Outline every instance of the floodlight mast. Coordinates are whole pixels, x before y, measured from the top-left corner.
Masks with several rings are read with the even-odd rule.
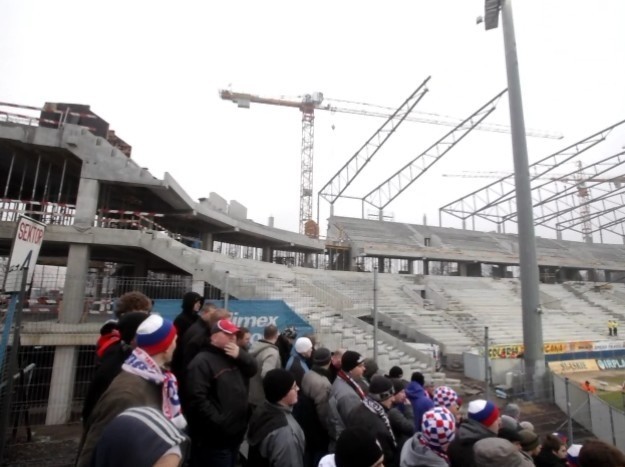
[[[512,142],[514,165],[518,222],[519,251],[521,282],[522,313],[525,373],[524,378],[526,393],[534,398],[541,398],[545,396],[545,361],[543,344],[542,317],[539,288],[539,272],[536,254],[536,245],[533,218],[530,177],[521,90],[511,0],[485,0],[485,30],[496,29],[498,25],[499,12],[501,9],[506,63]]]

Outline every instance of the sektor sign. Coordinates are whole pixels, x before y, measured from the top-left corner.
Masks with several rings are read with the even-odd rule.
[[[19,292],[21,287],[23,271],[27,269],[27,274],[26,285],[32,281],[36,264],[43,240],[46,225],[25,216],[20,216],[17,226],[16,234],[13,243],[4,286],[4,292]]]

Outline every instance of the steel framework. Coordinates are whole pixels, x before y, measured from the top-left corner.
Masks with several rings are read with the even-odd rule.
[[[494,111],[499,100],[507,90],[503,90],[464,120],[439,140],[424,151],[398,171],[367,194],[362,198],[363,208],[365,202],[381,211],[404,191],[466,136]]]
[[[380,127],[356,152],[323,187],[318,193],[317,214],[317,221],[319,222],[319,203],[321,196],[330,203],[330,216],[332,216],[335,201],[341,196],[358,175],[371,160],[404,120],[408,117],[410,113],[425,95],[428,91],[426,85],[431,78],[429,75],[421,84],[388,118]]]
[[[559,239],[564,230],[570,230],[581,234],[586,242],[592,242],[592,233],[608,231],[625,237],[622,222],[625,217],[625,189],[620,184],[625,181],[622,166],[625,162],[625,152],[620,152],[593,162],[584,162],[583,157],[587,151],[605,141],[614,129],[624,124],[623,120],[583,139],[530,165],[532,198],[535,215],[534,223],[556,231]],[[439,208],[439,224],[442,225],[442,214],[445,213],[462,220],[462,226],[466,229],[466,220],[470,218],[475,230],[475,218],[480,218],[496,224],[499,231],[505,231],[506,221],[517,222],[514,174],[509,174],[467,195]],[[577,168],[564,174],[553,172],[559,167],[575,161]],[[620,231],[616,228],[620,223]]]

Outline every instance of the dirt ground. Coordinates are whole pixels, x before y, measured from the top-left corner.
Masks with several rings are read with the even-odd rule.
[[[594,386],[597,388],[598,392],[606,392],[621,391],[623,382],[625,381],[625,370],[608,370],[610,371],[586,372],[569,373],[565,375],[571,380],[581,385],[587,380]]]
[[[1,466],[22,467],[31,467],[35,466],[56,467],[73,466],[82,429],[80,424],[75,423],[70,425],[58,426],[37,426],[33,428],[33,441],[27,441],[25,428],[20,427],[16,438],[7,443]]]

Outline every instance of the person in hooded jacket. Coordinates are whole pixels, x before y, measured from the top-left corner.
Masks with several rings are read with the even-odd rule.
[[[288,360],[285,368],[293,374],[298,385],[298,387],[301,387],[302,380],[304,376],[310,369],[308,364],[308,360],[311,356],[313,351],[313,342],[307,337],[299,337],[296,341],[292,349],[290,358]]]
[[[499,410],[495,404],[490,401],[480,399],[469,402],[468,407],[467,419],[460,424],[455,437],[448,449],[447,454],[449,457],[451,467],[478,467],[475,461],[473,448],[476,443],[483,439],[497,436],[501,423]]]
[[[174,325],[177,331],[179,340],[182,338],[188,329],[198,318],[198,312],[201,308],[204,302],[204,298],[199,294],[195,292],[188,292],[183,296],[182,305],[182,310],[176,317],[174,321]]]
[[[449,467],[449,459],[446,453],[450,443],[454,439],[456,426],[455,418],[451,412],[444,407],[436,407],[424,413],[420,432],[417,433],[403,445],[400,460],[400,467]]]
[[[247,436],[249,446],[248,465],[256,467],[304,467],[304,452],[306,443],[304,433],[292,414],[292,408],[297,402],[299,389],[292,374],[286,370],[279,368],[268,371],[263,381],[263,386],[266,397],[265,403],[255,411],[250,421]]]
[[[420,430],[423,414],[424,413],[434,407],[434,403],[426,392],[424,388],[425,379],[422,373],[418,372],[414,372],[411,377],[411,381],[408,385],[405,391],[407,397],[411,404],[414,416],[414,422],[415,432]]]
[[[567,454],[567,446],[556,434],[547,434],[542,444],[541,450],[534,459],[535,467],[563,467],[567,466],[566,458]]]
[[[249,353],[256,361],[258,369],[257,373],[250,379],[249,402],[253,410],[264,403],[265,397],[263,386],[263,380],[269,371],[282,367],[278,348],[276,344],[279,334],[278,328],[274,325],[268,325],[263,332],[263,338],[253,343]]]

